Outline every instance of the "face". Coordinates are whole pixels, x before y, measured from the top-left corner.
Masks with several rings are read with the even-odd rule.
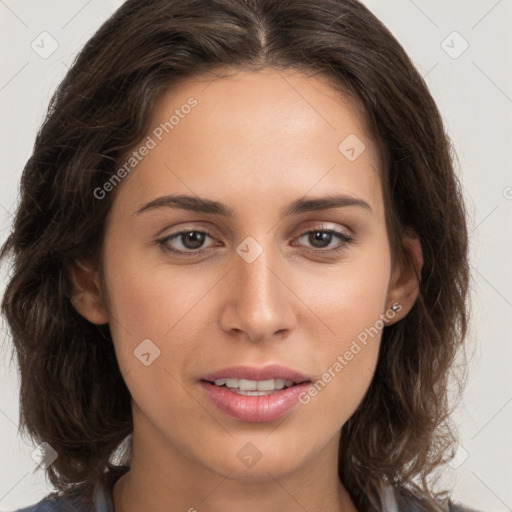
[[[103,254],[105,317],[110,324],[119,365],[131,394],[136,435],[154,449],[172,453],[198,468],[239,479],[278,477],[305,466],[321,456],[336,457],[340,428],[355,411],[371,382],[377,362],[382,327],[391,315],[397,321],[401,313],[389,312],[392,303],[404,303],[399,275],[392,266],[377,153],[355,105],[319,78],[266,70],[257,73],[237,72],[217,80],[195,78],[166,93],[157,104],[149,133],[135,149],[137,162],[118,186],[108,221]]]

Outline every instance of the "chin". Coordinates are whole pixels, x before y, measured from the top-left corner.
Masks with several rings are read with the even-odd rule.
[[[305,445],[305,439],[292,442],[281,439],[275,439],[269,442],[269,432],[258,435],[251,435],[237,436],[230,440],[228,446],[224,446],[214,458],[204,462],[212,471],[225,477],[229,475],[229,479],[244,481],[269,481],[281,478],[297,470],[304,462],[305,456],[309,451]],[[216,452],[207,450],[210,455]],[[220,445],[216,445],[217,451]]]

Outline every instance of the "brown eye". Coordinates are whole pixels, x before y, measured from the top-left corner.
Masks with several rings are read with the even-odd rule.
[[[203,247],[206,237],[212,238],[207,232],[196,230],[183,230],[160,239],[158,242],[165,251],[173,254],[191,256],[195,255],[207,249]],[[176,240],[181,244],[181,248],[176,248]],[[172,241],[175,246],[170,246]]]
[[[299,239],[306,237],[308,242],[313,248],[323,252],[339,251],[345,248],[347,244],[352,243],[354,239],[342,231],[330,230],[312,230],[303,234]],[[332,242],[336,240],[340,240],[338,246],[329,247]]]

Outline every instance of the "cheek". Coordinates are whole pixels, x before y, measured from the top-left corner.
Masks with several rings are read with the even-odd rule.
[[[372,380],[378,359],[382,331],[384,324],[382,317],[386,311],[386,299],[389,280],[390,262],[384,246],[382,250],[355,262],[340,265],[330,278],[318,277],[304,281],[298,292],[310,309],[304,328],[315,325],[320,326],[316,332],[312,328],[307,335],[314,343],[310,350],[313,360],[317,360],[321,369],[314,384],[300,400],[308,408],[310,403],[315,417],[331,418],[332,425],[339,428],[353,413],[361,401]],[[385,255],[379,258],[375,254]]]
[[[161,339],[184,320],[185,324],[190,311],[191,314],[206,292],[213,286],[215,276],[203,270],[198,266],[189,264],[173,265],[166,263],[163,253],[157,246],[147,247],[141,244],[137,245],[130,241],[141,236],[130,232],[129,228],[124,228],[110,238],[105,250],[105,273],[109,294],[109,310],[119,325],[117,329],[123,337],[128,333],[135,339],[153,338]]]
[[[104,272],[108,294],[108,307],[110,318],[110,327],[117,357],[123,375],[131,375],[132,381],[140,372],[145,373],[144,380],[139,383],[152,393],[151,387],[170,377],[162,371],[167,368],[171,373],[176,368],[184,365],[184,359],[192,347],[184,348],[189,341],[197,337],[195,333],[201,326],[196,316],[205,292],[214,285],[213,276],[200,275],[189,267],[176,267],[163,263],[161,257],[156,258],[157,249],[140,248],[129,244],[130,236],[111,235],[105,247]],[[140,357],[149,352],[149,356]],[[150,366],[144,366],[151,360]],[[189,321],[194,317],[195,322]],[[159,372],[153,370],[161,368]]]
[[[390,260],[386,252],[386,246],[374,248],[352,259],[347,259],[327,270],[318,267],[315,273],[305,271],[296,276],[293,286],[294,291],[307,307],[303,309],[312,319],[316,317],[316,323],[325,329],[325,346],[327,350],[342,349],[363,330],[374,325],[386,308],[386,302],[390,273]]]
[[[206,276],[190,279],[184,271],[176,272],[171,267],[160,264],[153,266],[144,264],[142,257],[125,252],[122,257],[112,252],[109,260],[105,262],[105,273],[108,277],[110,325],[118,363],[132,398],[139,408],[161,419],[163,425],[177,425],[175,410],[181,410],[189,420],[206,421],[201,415],[201,409],[184,389],[184,368],[194,367],[189,363],[201,358],[201,315],[202,299],[206,291],[212,287],[215,280]]]

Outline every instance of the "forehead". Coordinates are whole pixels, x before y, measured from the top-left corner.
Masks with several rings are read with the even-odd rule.
[[[362,112],[352,99],[333,88],[321,76],[305,76],[300,73],[267,69],[259,72],[235,71],[218,78],[203,76],[187,79],[163,94],[155,106],[149,130],[141,143],[152,147],[126,180],[133,199],[142,202],[166,193],[190,193],[213,199],[230,197],[240,199],[240,205],[248,204],[256,198],[269,197],[273,191],[281,191],[283,199],[336,191],[361,196],[379,211],[381,198],[378,155],[373,141],[368,137]]]

